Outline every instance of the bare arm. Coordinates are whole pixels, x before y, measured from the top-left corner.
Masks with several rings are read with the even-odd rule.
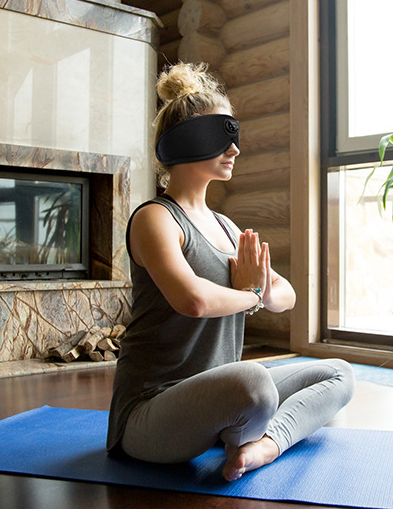
[[[246,310],[256,305],[259,298],[251,292],[237,290],[223,287],[196,275],[184,257],[181,248],[184,241],[183,232],[171,215],[165,208],[157,204],[152,204],[144,207],[137,212],[133,218],[130,235],[130,243],[134,260],[140,265],[146,268],[155,283],[171,306],[179,313],[193,317],[216,317],[229,315]],[[249,286],[245,280],[243,287]]]

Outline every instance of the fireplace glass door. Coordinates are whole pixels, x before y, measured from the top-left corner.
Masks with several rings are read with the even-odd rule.
[[[88,180],[83,178],[7,173],[0,173],[0,280],[85,278],[88,274]]]

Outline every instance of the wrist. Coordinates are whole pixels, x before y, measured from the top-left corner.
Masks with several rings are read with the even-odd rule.
[[[256,305],[252,307],[245,311],[245,313],[251,315],[263,308],[265,307],[263,301],[263,293],[261,288],[256,288],[250,287],[248,288],[244,288],[241,290],[245,291],[249,291],[253,293],[258,297],[258,301]]]

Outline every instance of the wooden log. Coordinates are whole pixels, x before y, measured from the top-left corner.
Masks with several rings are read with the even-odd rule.
[[[280,332],[276,330],[266,329],[268,330],[257,327],[252,327],[246,323],[245,328],[245,344],[254,346],[259,345],[270,346],[281,349],[286,350],[290,350],[290,332],[286,331]]]
[[[126,331],[126,327],[124,325],[120,324],[116,324],[112,329],[110,336],[110,337],[112,340],[119,337],[120,336]]]
[[[290,178],[289,157],[289,150],[279,150],[248,156],[239,156],[236,161],[231,180],[226,182],[225,186],[229,193],[259,189],[264,190],[270,188],[285,187],[289,187]]]
[[[104,351],[111,351],[113,352],[118,350],[118,347],[116,346],[115,345],[110,338],[104,338],[97,342],[97,344],[96,348],[97,348]]]
[[[206,0],[186,0],[180,10],[178,21],[179,33],[184,36],[194,31],[210,34],[217,34],[225,23],[226,19],[225,13],[219,4]]]
[[[282,148],[285,149],[289,148],[289,113],[281,113],[241,122],[240,141],[240,149],[243,154],[254,152],[268,151]]]
[[[181,37],[178,26],[178,21],[180,9],[179,9],[166,13],[160,17],[163,27],[160,31],[160,48],[165,45],[175,40],[179,40]]]
[[[275,349],[280,349],[286,351],[290,351],[290,336],[288,333],[284,333],[273,336],[270,332],[268,332],[261,330],[253,330],[246,326],[245,331],[244,342],[246,346],[250,346],[254,347],[261,346],[269,346]]]
[[[246,83],[253,82],[282,73],[289,73],[289,37],[279,39],[262,44],[255,47],[240,51],[228,53],[220,66],[219,70],[229,88]]]
[[[73,348],[62,356],[62,360],[68,363],[76,360],[83,352],[83,348],[78,345]]]
[[[180,8],[182,4],[182,0],[167,0],[163,1],[153,0],[122,0],[121,3],[153,12],[160,16],[161,16],[169,12]]]
[[[89,355],[90,359],[95,362],[100,362],[104,361],[104,356],[98,351],[93,351],[89,353]]]
[[[290,219],[290,194],[289,189],[277,189],[279,190],[256,191],[231,195],[223,202],[222,207],[223,213],[232,219],[242,229],[245,224],[246,228],[285,227],[289,227]]]
[[[265,80],[229,89],[228,94],[230,100],[236,111],[236,118],[240,120],[242,119],[289,110],[289,75],[287,74]]]
[[[187,62],[201,62],[201,61],[209,63],[211,69],[218,69],[218,68],[226,53],[223,44],[219,38],[196,32],[192,32],[183,37],[179,45],[178,56],[180,60]]]
[[[277,2],[277,0],[219,0],[221,6],[228,18],[232,18],[244,15],[255,11],[267,6],[268,5]]]
[[[94,351],[98,342],[102,339],[110,336],[111,331],[111,327],[104,327],[99,330],[93,334],[89,333],[83,338],[79,344],[83,348],[85,352],[89,354],[90,352]]]
[[[282,149],[271,151],[256,153],[249,155],[241,153],[236,159],[233,175],[238,176],[256,173],[268,172],[274,170],[290,168],[290,153],[288,148]],[[226,185],[231,189],[231,181],[227,181]]]
[[[157,63],[158,69],[162,69],[165,65],[169,65],[177,63],[178,59],[178,52],[181,40],[180,37],[179,39],[171,42],[160,47],[157,57],[158,62]]]
[[[46,357],[57,357],[61,358],[75,347],[85,335],[86,335],[87,331],[80,331],[68,338],[61,344],[54,348],[50,349],[47,353]]]
[[[272,313],[266,310],[262,310],[255,314],[247,317],[247,326],[254,329],[262,330],[266,333],[270,333],[273,335],[279,333],[290,333],[290,311],[286,311],[282,313]]]
[[[225,184],[231,192],[248,192],[257,189],[264,190],[272,188],[284,187],[289,187],[290,173],[290,168],[283,168],[269,171],[262,171],[258,173],[253,173],[242,175],[234,175],[230,181]]]
[[[268,242],[272,261],[273,269],[277,263],[289,263],[290,257],[290,230],[289,226],[279,227],[267,227],[264,225],[258,225],[256,221],[254,228],[259,234],[261,241]],[[249,220],[247,224],[250,224]]]
[[[213,181],[208,185],[207,195],[206,197],[209,208],[215,210],[220,207],[220,205],[224,199],[226,195],[226,188],[224,182],[217,181]]]
[[[104,360],[107,361],[113,361],[117,359],[117,358],[114,352],[107,350],[104,353]]]
[[[220,38],[228,52],[238,50],[246,47],[255,46],[270,40],[286,36],[289,34],[289,1],[272,4],[263,9],[251,13],[238,18],[231,19],[225,24],[220,32]]]

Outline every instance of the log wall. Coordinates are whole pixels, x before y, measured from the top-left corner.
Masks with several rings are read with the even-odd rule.
[[[178,58],[178,50],[182,37],[180,34],[178,24],[179,15],[182,4],[182,0],[122,0],[121,3],[149,11],[155,12],[162,22],[163,26],[160,32],[160,48],[158,54],[158,69],[162,69],[165,64],[173,64],[177,62]]]
[[[241,154],[237,159],[232,179],[228,183],[214,182],[210,185],[208,197],[209,206],[229,216],[241,229],[252,228],[260,234],[261,239],[269,242],[273,268],[286,277],[290,279],[290,217],[289,128],[289,0],[188,0],[163,2],[159,0],[126,0],[132,5],[154,11],[165,25],[161,35],[161,51],[172,64],[178,59],[185,61],[205,61],[224,83],[241,125]],[[290,325],[289,312],[278,315],[262,311],[246,319],[246,342],[250,344],[265,344],[289,348]],[[164,64],[161,57],[159,67]]]

